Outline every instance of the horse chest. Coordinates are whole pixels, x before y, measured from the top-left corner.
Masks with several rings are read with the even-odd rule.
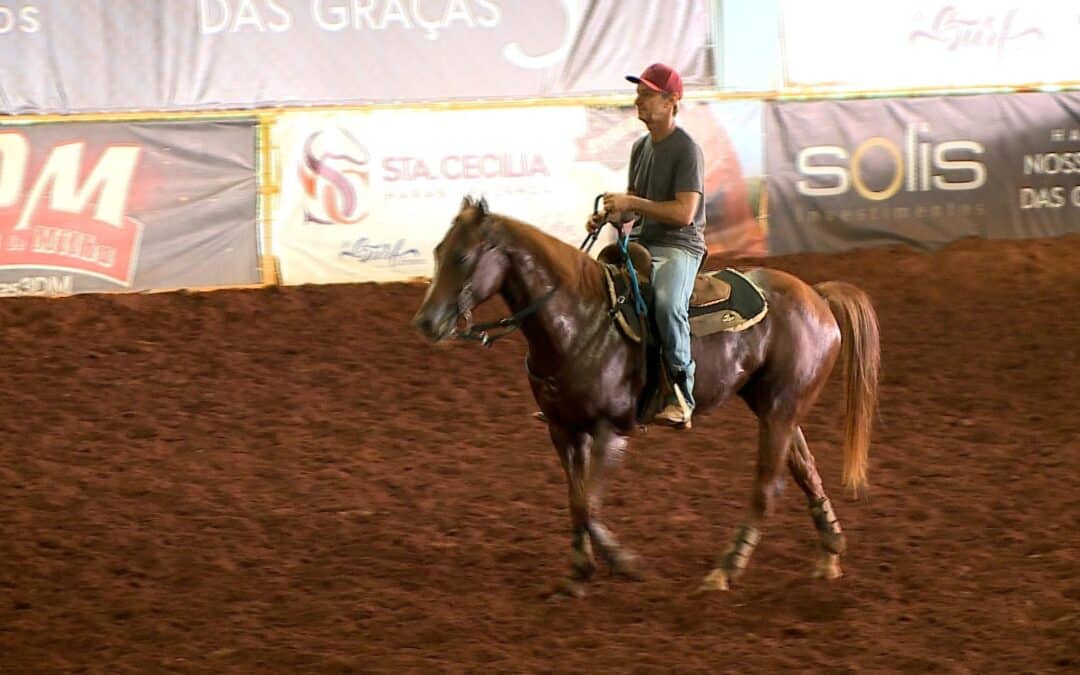
[[[539,376],[529,371],[530,385],[539,408],[556,424],[572,427],[590,427],[598,418],[619,419],[630,425],[633,418],[635,395],[626,385],[625,378],[603,369],[597,372],[582,368],[570,368],[552,376]]]
[[[581,383],[571,379],[552,376],[544,377],[535,377],[530,374],[530,381],[534,394],[539,402],[547,401],[557,402],[568,396],[580,395],[588,387],[583,387]]]

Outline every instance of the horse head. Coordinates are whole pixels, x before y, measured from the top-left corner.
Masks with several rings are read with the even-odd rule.
[[[430,284],[423,301],[413,320],[413,325],[428,337],[437,341],[455,335],[459,320],[464,319],[467,325],[471,324],[471,310],[498,292],[502,285],[508,266],[508,259],[497,242],[498,216],[491,216],[485,199],[475,200],[466,195],[447,233],[434,250],[435,266]]]

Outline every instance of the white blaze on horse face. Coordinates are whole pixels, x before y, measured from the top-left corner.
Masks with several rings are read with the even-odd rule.
[[[437,285],[439,268],[438,257],[436,254],[432,276],[427,287],[421,307],[421,312],[427,307],[431,300],[434,290]]]
[[[440,262],[438,256],[436,256],[432,279],[425,295],[424,307],[441,314],[446,308],[458,296],[458,291],[446,288],[449,274],[444,274],[447,270]]]
[[[433,274],[420,308],[413,322],[426,326],[431,330],[424,330],[437,340],[441,339],[453,333],[454,326],[459,317],[460,312],[459,301],[464,288],[456,288],[457,282],[454,272],[456,268],[452,265],[448,267],[442,263],[442,259],[452,247],[448,247],[445,240],[435,249]]]

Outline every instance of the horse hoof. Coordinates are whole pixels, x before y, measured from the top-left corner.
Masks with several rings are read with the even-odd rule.
[[[702,594],[720,591],[726,591],[730,590],[730,578],[726,571],[718,568],[711,571],[705,578],[699,587],[696,589],[695,594]]]
[[[821,579],[832,580],[840,578],[843,574],[838,561],[838,556],[833,555],[829,555],[817,562],[813,571],[812,577],[816,579]]]
[[[586,593],[585,583],[575,579],[567,578],[559,581],[549,594],[549,598],[553,598],[566,597],[578,599],[585,597]]]
[[[635,581],[640,581],[644,579],[644,574],[639,556],[631,553],[620,553],[613,557],[610,564],[612,575]]]

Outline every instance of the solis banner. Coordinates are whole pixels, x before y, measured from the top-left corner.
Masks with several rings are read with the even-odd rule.
[[[631,108],[540,107],[473,110],[387,110],[358,113],[298,113],[281,116],[273,130],[280,194],[273,217],[272,244],[285,283],[312,283],[403,280],[432,274],[432,250],[448,228],[465,195],[486,197],[492,210],[529,222],[570,244],[580,245],[585,235],[584,225],[598,193],[627,190],[630,147],[646,131]],[[762,171],[761,106],[758,102],[686,103],[677,118],[702,146],[706,161],[707,242],[711,252],[734,256],[764,255],[764,235],[755,216]]]
[[[248,284],[259,282],[254,119],[222,122],[64,123],[0,126],[0,295],[57,295],[84,292],[127,291]]]
[[[710,0],[300,0],[22,0],[0,4],[0,111],[10,113],[246,108],[285,105],[339,104],[575,95],[622,90],[625,76],[661,59],[680,70],[688,87],[713,87]]]
[[[1023,94],[769,104],[767,111],[767,164],[769,168],[769,241],[772,254],[808,251],[836,251],[859,246],[902,243],[931,248],[962,237],[1011,238],[1054,236],[1080,231],[1080,93],[1031,93]]]

